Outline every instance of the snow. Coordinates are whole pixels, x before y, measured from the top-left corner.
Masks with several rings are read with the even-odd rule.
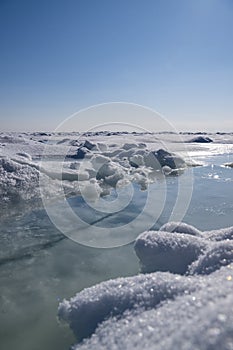
[[[168,271],[173,273],[185,274],[190,264],[197,259],[202,254],[206,247],[205,241],[197,237],[186,234],[179,233],[173,234],[161,231],[158,232],[151,231],[141,234],[137,239],[135,245],[135,251],[141,263],[141,272]]]
[[[118,186],[124,186],[131,182],[139,183],[142,190],[146,190],[149,184],[156,181],[159,175],[157,171],[169,176],[173,169],[186,167],[185,161],[174,153],[159,148],[156,140],[148,144],[136,139],[134,133],[126,137],[132,142],[123,143],[126,134],[110,134],[116,137],[116,143],[111,142],[107,132],[97,136],[91,132],[92,137],[83,135],[79,138],[72,134],[51,134],[44,132],[41,133],[25,134],[0,134],[0,176],[1,180],[0,191],[3,198],[2,202],[11,204],[15,201],[27,201],[33,198],[39,200],[40,196],[39,186],[43,186],[43,193],[54,197],[63,190],[58,181],[62,182],[66,194],[80,194],[80,187],[89,198],[91,193],[96,195],[90,196],[96,200]],[[103,136],[107,136],[108,142],[98,142],[100,136],[102,141]],[[93,179],[96,185],[87,182]],[[154,150],[149,149],[154,145]],[[80,186],[79,182],[83,182]]]
[[[67,321],[74,333],[78,342],[74,347],[75,350],[82,349],[171,349],[233,349],[233,297],[232,293],[233,283],[233,242],[232,237],[233,227],[205,232],[201,232],[193,227],[182,223],[169,223],[163,227],[163,231],[151,231],[140,234],[135,243],[135,250],[146,274],[106,281],[92,287],[85,289],[69,300],[64,300],[60,303],[58,313],[60,320]]]
[[[203,234],[199,230],[192,226],[182,222],[183,223],[170,222],[165,224],[160,228],[160,231],[173,232],[185,233],[191,235],[197,236],[201,236]]]
[[[20,159],[18,162],[7,157],[3,158],[0,158],[0,180],[1,178],[0,187],[0,193],[2,204],[9,202],[16,203],[22,200],[26,200],[30,199],[39,195],[38,191],[39,175],[39,171],[35,167],[25,164],[21,164]]]

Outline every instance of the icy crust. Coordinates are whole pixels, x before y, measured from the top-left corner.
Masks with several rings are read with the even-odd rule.
[[[170,223],[164,226],[163,231],[152,231],[141,234],[136,241],[135,249],[146,274],[141,274],[137,276],[107,281],[86,289],[79,293],[69,301],[65,300],[60,304],[58,314],[60,319],[65,321],[69,324],[77,338],[78,344],[72,348],[76,350],[81,349],[163,349],[233,349],[233,242],[232,237],[233,227],[226,229],[204,232],[197,231],[199,235],[194,235],[195,228],[191,226],[177,223]],[[176,232],[165,232],[164,228],[170,229],[176,227]],[[152,270],[157,272],[148,273]],[[178,232],[179,227],[182,233]]]

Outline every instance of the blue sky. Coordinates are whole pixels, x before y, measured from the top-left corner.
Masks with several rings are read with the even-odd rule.
[[[113,101],[123,101],[145,105],[158,111],[180,130],[233,130],[233,0],[56,0],[0,0],[0,45],[1,49],[0,80],[0,114],[2,130],[52,130],[67,117],[80,109],[96,104]],[[85,120],[82,120],[80,127],[85,130]],[[155,128],[152,122],[151,129]]]

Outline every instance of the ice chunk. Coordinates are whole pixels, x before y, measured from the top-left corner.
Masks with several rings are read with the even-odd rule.
[[[200,136],[198,136],[194,138],[189,141],[189,142],[202,143],[210,143],[214,141],[208,137]]]
[[[100,187],[96,181],[91,180],[87,185],[83,187],[81,192],[84,199],[91,202],[95,202],[100,196],[101,192],[101,188]]]
[[[145,165],[144,161],[144,157],[142,155],[138,154],[134,154],[134,155],[130,157],[129,162],[130,160],[130,165],[134,167],[144,166]]]
[[[225,166],[228,167],[233,168],[233,163],[226,163]]]
[[[181,158],[177,156],[162,149],[160,149],[156,152],[154,152],[154,154],[157,158],[161,166],[168,166],[173,169],[176,169],[185,167],[185,161]]]
[[[128,150],[137,148],[137,144],[131,143],[125,143],[122,147],[124,150]]]
[[[96,148],[96,145],[93,143],[87,140],[86,139],[83,145],[83,147],[88,149],[89,150],[93,150],[91,149]]]
[[[71,155],[70,157],[76,159],[84,159],[90,152],[87,148],[81,147],[77,149],[77,153],[75,155]]]
[[[104,180],[104,183],[107,184],[112,187],[116,187],[117,183],[119,180],[123,180],[126,174],[125,173],[124,169],[120,166],[111,162],[112,163],[105,164],[100,168],[97,174],[96,178],[99,180]]]
[[[110,163],[111,159],[108,157],[101,155],[94,155],[93,157],[92,155],[91,162],[94,169],[98,170],[100,169],[102,165],[109,163]]]
[[[108,149],[108,148],[107,144],[102,143],[98,142],[97,145],[98,149],[102,152],[106,152]]]
[[[184,168],[185,166],[185,161],[181,158],[177,156],[162,149],[160,149],[157,151],[145,152],[144,157],[144,162],[147,167],[150,167],[154,169],[160,169],[161,171],[161,167],[168,166],[172,169],[177,169]]]
[[[80,163],[76,162],[72,162],[71,164],[70,162],[70,169],[74,170],[78,170],[80,166]]]

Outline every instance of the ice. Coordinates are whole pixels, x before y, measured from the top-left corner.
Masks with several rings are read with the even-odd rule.
[[[233,168],[233,163],[226,163],[225,166],[228,167]]]
[[[154,151],[147,153],[145,153],[144,158],[145,165],[152,168],[153,169],[161,169],[161,167],[167,166],[171,168],[171,169],[175,169],[184,168],[185,166],[185,161],[181,158],[162,149],[157,150],[159,151]]]
[[[74,155],[69,156],[74,159],[83,159],[88,156],[89,153],[90,155],[89,149],[87,148],[82,147],[77,149],[77,153]]]
[[[115,133],[118,139],[116,143],[108,142],[99,142],[98,137],[107,136],[109,137],[107,132],[102,134],[89,133],[79,138],[75,135],[64,134],[54,135],[42,132],[38,133],[18,135],[10,134],[1,136],[1,141],[4,141],[6,145],[2,154],[3,159],[8,156],[9,162],[14,162],[21,166],[20,175],[20,179],[27,183],[25,188],[22,184],[20,191],[20,200],[25,200],[29,198],[23,194],[24,190],[29,193],[31,191],[31,198],[39,198],[39,185],[49,183],[46,190],[53,197],[61,192],[61,187],[58,182],[62,180],[66,196],[69,192],[72,195],[80,193],[79,189],[78,182],[83,182],[82,187],[84,193],[88,193],[93,190],[93,186],[88,184],[86,191],[84,188],[84,182],[93,179],[97,180],[98,188],[98,192],[103,196],[113,188],[127,185],[130,181],[140,185],[142,190],[146,190],[149,183],[155,182],[159,176],[158,172],[162,173],[168,176],[172,173],[172,169],[183,168],[186,166],[184,160],[175,154],[162,149],[158,149],[157,140],[155,143],[154,150],[150,150],[147,144],[140,140],[135,140],[134,134],[129,135],[129,143],[122,143],[121,133]],[[2,185],[6,191],[10,184],[8,174],[3,180]],[[14,195],[8,196],[6,192],[4,196],[10,203],[13,199]],[[33,181],[28,181],[29,173],[34,174]],[[39,184],[39,179],[44,175],[44,180]],[[15,199],[19,195],[15,192]],[[14,176],[19,169],[14,171]],[[53,161],[57,158],[57,164]],[[17,193],[16,186],[13,186],[16,191]],[[44,146],[40,143],[46,143]]]
[[[67,321],[74,333],[78,342],[74,349],[143,349],[159,349],[163,348],[168,350],[179,349],[232,349],[233,343],[233,315],[232,311],[233,299],[232,293],[233,281],[233,241],[229,238],[233,228],[204,232],[196,231],[194,227],[183,223],[169,223],[163,227],[169,231],[150,231],[142,234],[136,239],[135,250],[143,266],[143,272],[148,272],[132,277],[115,279],[104,282],[90,288],[85,289],[69,300],[64,300],[60,303],[58,313],[60,320]],[[218,240],[210,239],[217,236]]]
[[[89,149],[87,150],[92,150],[93,148],[96,149],[96,145],[88,140],[85,140],[84,145],[83,143],[83,147]]]
[[[20,160],[19,162],[18,162],[7,157],[3,158],[0,158],[0,191],[1,199],[3,203],[11,202],[16,203],[22,200],[28,200],[34,197],[38,197],[39,195],[38,182],[39,184],[39,171],[34,167],[27,164],[21,164]]]
[[[102,189],[101,188],[98,184],[94,179],[92,179],[89,184],[86,185],[82,190],[82,195],[85,199],[87,201],[94,202],[99,198],[101,193],[102,193]]]
[[[190,142],[205,143],[209,143],[214,141],[211,139],[212,138],[202,136],[198,136],[194,138],[189,141]]]
[[[185,143],[177,141],[177,135],[169,133],[129,133],[104,131],[84,133],[0,133],[1,249],[0,255],[1,315],[0,335],[2,348],[23,350],[41,347],[46,350],[55,349],[67,349],[75,342],[67,326],[61,328],[56,319],[58,301],[70,297],[79,291],[84,290],[78,297],[80,306],[84,295],[86,299],[85,310],[89,310],[89,295],[93,303],[93,308],[87,317],[83,314],[75,312],[75,297],[71,305],[69,300],[62,312],[67,322],[84,319],[87,329],[81,327],[77,333],[79,340],[89,334],[75,347],[86,349],[220,349],[232,349],[232,304],[232,246],[233,228],[217,230],[232,225],[232,173],[233,133],[183,133],[182,137]],[[117,234],[122,235],[121,226],[128,223],[143,211],[147,190],[149,184],[156,199],[156,193],[164,181],[167,185],[166,206],[153,228],[161,231],[148,232],[152,244],[146,248],[142,237],[139,246],[141,265],[145,273],[126,279],[120,279],[95,286],[87,292],[87,288],[108,279],[135,274],[139,271],[138,260],[132,245],[111,249],[99,249],[89,248],[72,242],[53,226],[41,204],[39,187],[45,186],[44,193],[51,201],[61,219],[72,229],[72,224],[66,217],[60,199],[64,192],[71,209],[83,220],[94,227],[116,228]],[[192,170],[194,177],[194,190],[190,205],[184,220],[198,228],[178,222],[162,225],[168,221],[175,201],[179,181],[182,176],[189,176]],[[129,183],[133,190],[132,202],[123,210],[107,215],[95,209],[102,208],[113,209],[109,202],[125,193]],[[190,138],[199,136],[212,138],[213,143],[190,143]],[[83,159],[70,158],[81,146],[86,152]],[[145,229],[143,219],[133,230],[133,238]],[[174,164],[184,170],[184,175],[172,168]],[[94,145],[89,151],[84,145],[86,141]],[[107,175],[104,170],[114,169],[113,173]],[[149,154],[151,158],[146,165],[144,160]],[[103,176],[97,180],[99,170]],[[180,163],[173,160],[177,157],[181,159]],[[194,165],[200,166],[193,169],[187,168]],[[148,214],[144,219],[147,225]],[[39,178],[45,179],[39,184]]]

